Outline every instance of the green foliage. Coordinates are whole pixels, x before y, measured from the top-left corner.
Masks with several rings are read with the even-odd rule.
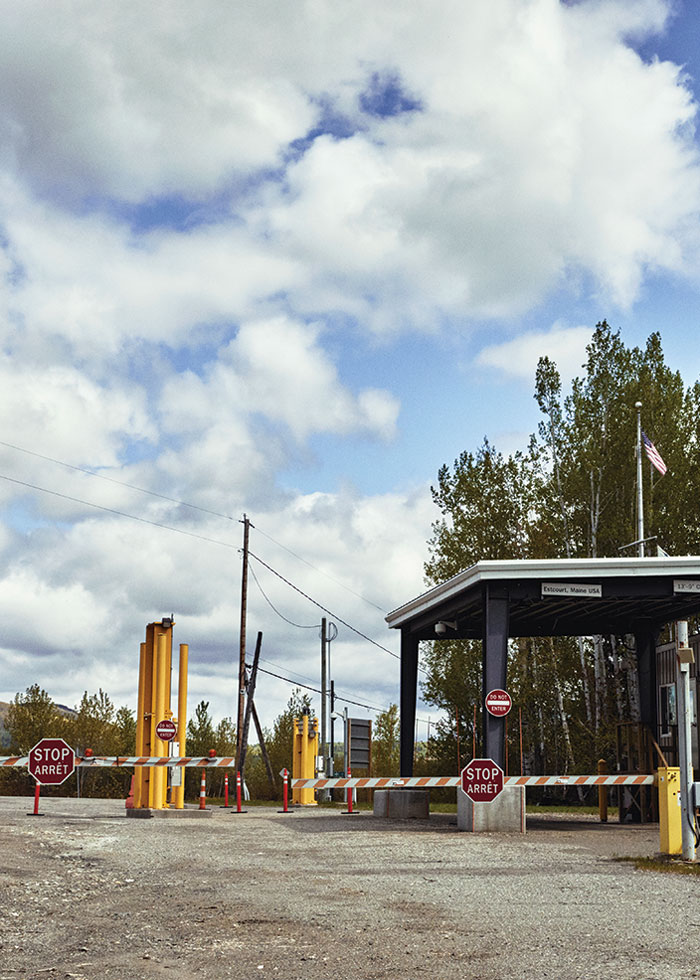
[[[603,319],[593,332],[581,373],[565,397],[557,367],[548,357],[539,359],[534,394],[542,415],[537,434],[530,437],[526,450],[505,457],[486,440],[476,452],[462,452],[452,466],[441,466],[432,495],[440,515],[433,525],[425,571],[428,584],[438,584],[477,561],[487,559],[619,556],[621,546],[635,539],[637,417],[635,403],[641,400],[643,427],[663,456],[669,471],[663,479],[643,458],[645,536],[653,536],[670,554],[696,554],[700,548],[700,508],[696,488],[700,482],[700,382],[686,389],[680,375],[665,364],[660,335],[652,333],[644,348],[628,347]],[[627,637],[595,637],[587,639],[524,639],[510,642],[508,685],[519,712],[509,723],[509,754],[512,772],[520,766],[520,720],[523,732],[523,765],[527,771],[588,771],[601,756],[613,762],[616,723],[639,718],[634,643]],[[423,697],[446,713],[429,744],[426,764],[451,772],[457,767],[457,735],[460,731],[462,760],[469,742],[479,747],[480,709],[474,726],[472,707],[481,705],[481,645],[466,640],[424,644],[421,652],[429,675],[423,684]]]
[[[387,710],[379,714],[372,728],[372,764],[373,774],[384,776],[399,775],[399,752],[400,748],[399,735],[399,721],[398,708],[397,704],[391,704]]]

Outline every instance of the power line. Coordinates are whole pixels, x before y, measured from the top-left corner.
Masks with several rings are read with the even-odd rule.
[[[356,592],[340,581],[302,557],[292,550],[275,539],[264,531],[256,524],[256,530],[275,544],[309,567],[323,575],[358,598],[372,606],[380,612],[385,612],[382,608],[364,596]]]
[[[0,445],[36,458],[53,463],[94,478],[98,479],[173,503],[199,512],[231,521],[236,520],[230,515],[203,507],[183,500],[96,472],[92,469],[80,466],[4,441],[0,440]],[[349,592],[380,611],[384,611],[381,607],[352,589],[340,581],[311,563],[258,527],[256,528],[261,534],[296,558]],[[98,506],[84,502],[89,506]]]
[[[215,511],[151,490],[95,472],[87,468],[79,466],[21,447],[0,440],[0,445],[73,470],[98,479],[124,487],[211,515],[231,521],[235,520],[231,516]]]
[[[8,482],[55,496],[79,504],[156,527],[229,548],[240,550],[239,546],[193,532],[124,512],[88,501],[76,497],[0,474],[0,478]]]
[[[258,666],[258,670],[269,675],[298,687],[306,689],[321,695],[320,689],[308,684],[303,684],[292,679],[268,670]],[[335,699],[374,711],[381,712],[387,711],[388,709],[364,703],[341,696],[335,691]],[[437,724],[425,718],[417,718],[418,721],[424,724]],[[251,664],[245,664],[250,670]],[[271,661],[265,661],[267,664]],[[292,670],[291,673],[296,673]]]
[[[335,613],[331,611],[291,582],[251,551],[249,551],[249,557],[255,558],[256,560],[293,589],[313,604],[361,637],[398,660],[401,660],[400,656],[393,652],[345,621]]]
[[[267,602],[270,607],[279,617],[287,623],[297,628],[308,629],[317,629],[320,624],[313,624],[308,626],[295,623],[283,615],[274,605],[264,591],[253,569],[249,565],[250,571],[257,586],[263,597]]]

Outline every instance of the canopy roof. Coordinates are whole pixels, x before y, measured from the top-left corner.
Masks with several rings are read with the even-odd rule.
[[[619,634],[657,629],[667,623],[700,613],[700,556],[672,558],[619,558],[481,561],[391,612],[385,619],[391,628],[398,628],[418,639],[437,639],[435,627],[439,621],[448,625],[441,638],[481,638],[484,634],[484,601],[487,593],[509,598],[508,628],[510,636]]]

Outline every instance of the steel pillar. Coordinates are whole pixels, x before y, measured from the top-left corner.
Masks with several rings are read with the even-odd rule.
[[[414,741],[417,691],[418,659],[418,639],[402,629],[401,634],[400,700],[400,776],[413,776]]]
[[[509,600],[506,590],[487,583],[484,587],[484,610],[482,648],[482,685],[483,743],[482,757],[493,759],[503,770],[505,763],[505,718],[497,718],[488,713],[483,705],[487,694],[494,689],[506,689],[509,622]]]

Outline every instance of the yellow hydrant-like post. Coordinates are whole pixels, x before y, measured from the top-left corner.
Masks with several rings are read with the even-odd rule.
[[[680,794],[680,767],[660,767],[657,772],[659,809],[660,851],[664,854],[673,855],[682,854],[682,816]]]
[[[178,700],[177,735],[178,745],[178,753],[181,757],[186,755],[187,690],[188,658],[188,644],[180,644],[179,651]],[[180,768],[177,775],[173,769],[173,785],[172,798],[174,807],[178,809],[184,809],[185,777],[186,769]],[[176,778],[180,780],[179,784],[175,785]]]
[[[607,822],[608,816],[608,792],[606,786],[602,785],[598,787],[598,798],[600,822]],[[598,760],[598,775],[605,775],[608,773],[606,760],[602,758]]]
[[[165,633],[157,631],[155,647],[155,684],[154,711],[152,721],[152,743],[153,755],[157,757],[165,757],[169,751],[167,743],[163,742],[155,733],[156,725],[165,718],[165,714],[167,702],[166,681],[169,689],[169,676],[167,672],[167,638]],[[165,802],[166,788],[167,784],[165,767],[155,767],[151,779],[153,787],[151,806],[155,809],[163,809]]]
[[[147,663],[146,644],[141,642],[140,647],[139,674],[137,706],[135,752],[137,756],[145,756],[146,713]],[[136,767],[134,782],[134,808],[143,808],[148,806],[148,787],[147,770],[143,767]]]
[[[315,775],[315,763],[318,750],[318,735],[316,718],[310,725],[310,716],[306,714],[299,719],[294,718],[294,737],[292,773],[293,779],[313,779]],[[308,806],[316,805],[314,789],[295,789],[292,796],[293,803]]]

